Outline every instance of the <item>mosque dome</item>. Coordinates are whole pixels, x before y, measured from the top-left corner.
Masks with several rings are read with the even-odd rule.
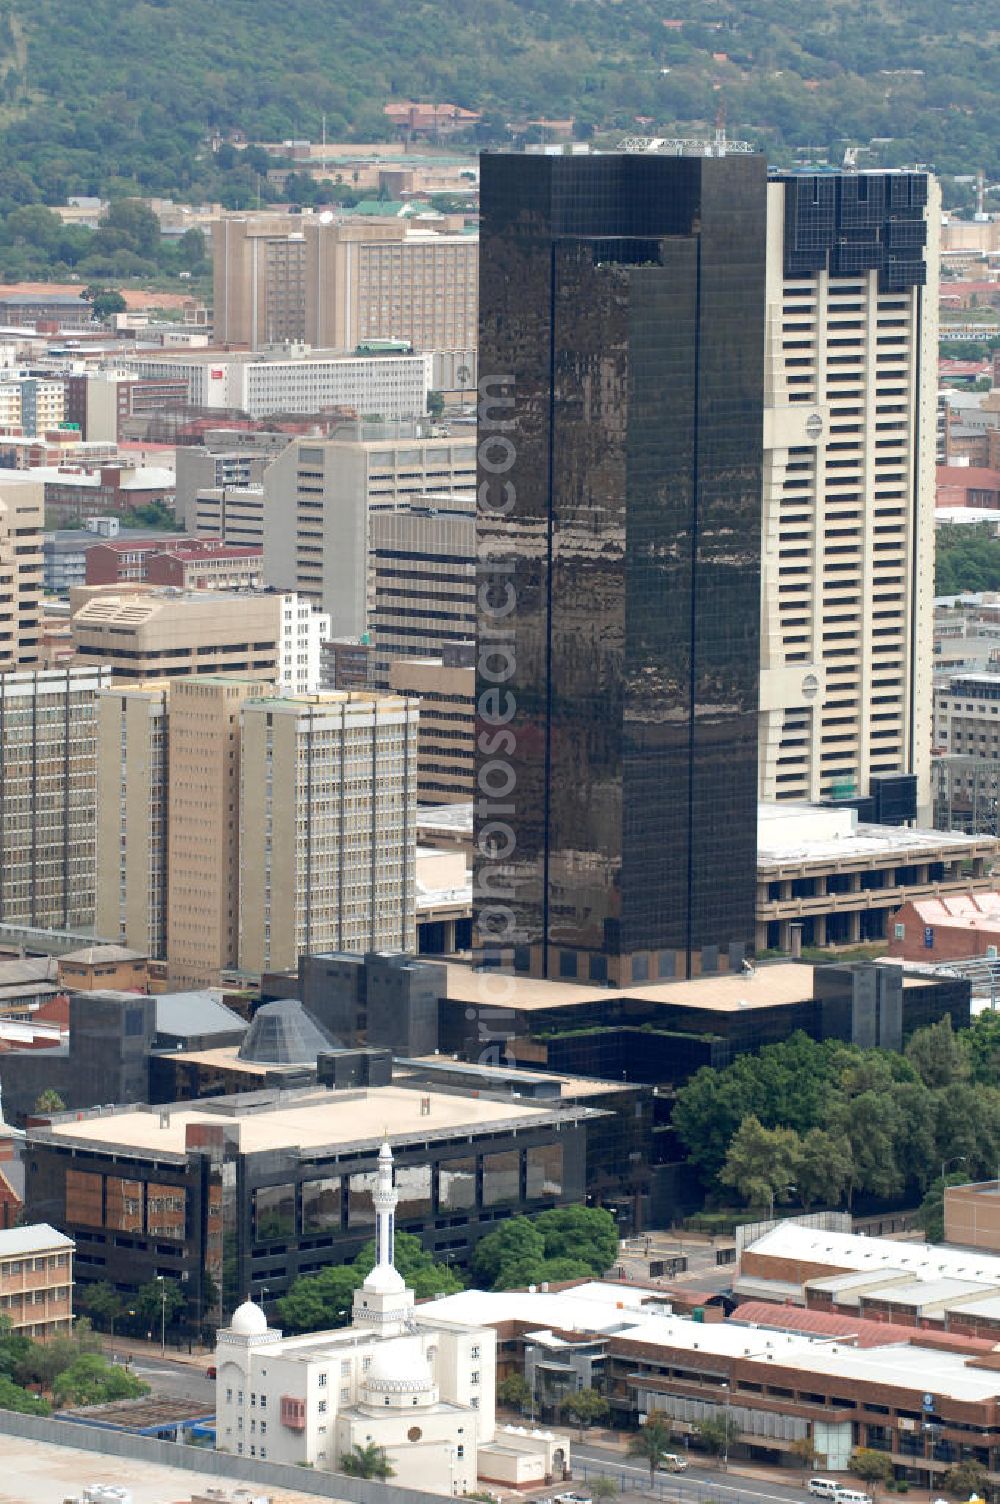
[[[256,1336],[265,1334],[268,1330],[268,1323],[264,1312],[256,1303],[248,1299],[234,1311],[230,1325],[230,1332],[240,1336]]]
[[[427,1392],[435,1388],[434,1376],[418,1339],[404,1338],[380,1343],[376,1348],[369,1368],[364,1377],[365,1387],[380,1393],[414,1394]]]

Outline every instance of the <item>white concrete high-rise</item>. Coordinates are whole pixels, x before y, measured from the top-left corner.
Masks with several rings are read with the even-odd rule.
[[[812,800],[839,795],[867,795],[873,774],[915,773],[918,813],[930,810],[932,622],[939,189],[924,172],[778,175],[768,185],[767,310],[760,713],[760,796],[765,800]]]
[[[278,685],[281,690],[295,694],[315,693],[319,690],[321,679],[321,644],[330,637],[330,616],[318,609],[308,600],[293,593],[281,596],[281,633],[279,643],[279,664]]]

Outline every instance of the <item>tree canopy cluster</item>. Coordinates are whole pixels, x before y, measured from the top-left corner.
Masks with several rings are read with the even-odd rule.
[[[70,1335],[57,1337],[43,1344],[13,1330],[8,1317],[0,1317],[0,1408],[32,1414],[48,1415],[53,1407],[40,1391],[49,1394],[57,1408],[105,1403],[119,1399],[135,1398],[150,1393],[150,1386],[126,1369],[108,1362],[100,1353],[100,1342],[86,1318],[78,1318]]]
[[[63,280],[70,276],[90,282],[188,272],[191,276],[206,276],[210,269],[205,235],[199,227],[190,228],[177,242],[163,240],[158,216],[136,198],[121,198],[111,203],[97,229],[65,223],[55,211],[36,201],[16,206],[4,201],[0,185],[0,279],[9,281],[35,277]]]
[[[0,8],[0,95],[7,164],[0,173],[0,201],[60,203],[68,193],[171,194],[187,198],[221,197],[237,208],[254,189],[254,164],[240,154],[227,165],[207,144],[208,133],[242,129],[251,140],[320,139],[324,114],[328,140],[388,139],[384,105],[393,98],[448,101],[484,112],[480,138],[502,140],[511,120],[575,117],[580,132],[635,130],[637,117],[650,135],[710,130],[722,101],[732,133],[752,138],[776,162],[801,147],[839,162],[845,136],[862,143],[881,137],[887,166],[922,161],[957,174],[983,166],[989,182],[1000,178],[1000,144],[991,128],[999,40],[992,0],[966,0],[960,11],[925,0],[829,0],[806,10],[791,0],[718,0],[707,13],[700,0],[674,0],[669,27],[655,0],[497,0],[485,15],[455,0],[418,0],[402,9],[391,0],[317,4],[293,0],[280,7],[249,0],[237,7],[207,7],[199,0],[152,0],[124,9],[108,0],[90,0],[86,26],[67,26],[60,0],[4,0]]]
[[[856,1192],[891,1200],[905,1192],[922,1195],[940,1178],[942,1164],[961,1162],[965,1178],[994,1172],[1000,1153],[1000,1014],[986,1010],[965,1031],[955,1032],[949,1017],[912,1035],[902,1055],[879,1049],[864,1050],[834,1041],[817,1042],[800,1032],[753,1055],[742,1055],[725,1070],[702,1069],[678,1092],[672,1123],[705,1185],[729,1187],[746,1203],[766,1210],[771,1201],[802,1206],[850,1204]]]
[[[962,524],[946,523],[936,529],[935,578],[935,594],[945,596],[1000,589],[1000,539],[994,537],[988,523]]]
[[[476,1284],[497,1290],[520,1288],[528,1285],[584,1278],[603,1277],[616,1260],[618,1248],[618,1233],[613,1217],[604,1209],[579,1206],[553,1209],[533,1218],[523,1217],[511,1218],[478,1242],[473,1253],[472,1268]]]
[[[296,1331],[310,1331],[336,1327],[350,1323],[354,1294],[375,1265],[376,1243],[372,1240],[364,1246],[352,1263],[344,1265],[329,1265],[317,1273],[299,1277],[278,1304],[279,1316],[285,1328]],[[425,1250],[418,1237],[397,1230],[394,1251],[395,1266],[418,1299],[441,1294],[452,1294],[463,1288],[463,1281],[449,1266],[435,1262]]]
[[[478,1242],[472,1260],[473,1282],[496,1289],[516,1288],[534,1283],[600,1276],[614,1263],[618,1247],[617,1228],[610,1214],[600,1209],[569,1207],[550,1210],[532,1218],[515,1216]],[[277,1305],[281,1322],[288,1330],[311,1331],[350,1323],[354,1294],[375,1263],[375,1243],[371,1240],[350,1264],[328,1266],[316,1273],[299,1277]],[[418,1299],[456,1292],[464,1287],[463,1279],[450,1266],[435,1262],[416,1236],[397,1230],[394,1257],[396,1267]]]

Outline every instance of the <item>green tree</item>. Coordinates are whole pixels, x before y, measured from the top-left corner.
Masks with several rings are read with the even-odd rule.
[[[183,267],[194,275],[207,268],[207,250],[204,232],[198,227],[192,227],[183,234],[178,245],[178,254]]]
[[[150,1386],[122,1366],[112,1364],[95,1352],[81,1355],[65,1370],[55,1377],[52,1387],[54,1400],[59,1407],[101,1404],[116,1400],[136,1398],[151,1393]]]
[[[813,1438],[810,1436],[794,1438],[789,1445],[789,1452],[798,1459],[801,1465],[803,1473],[810,1471],[816,1463],[816,1455]]]
[[[40,1093],[34,1105],[34,1113],[42,1115],[60,1113],[66,1111],[66,1105],[58,1092],[51,1088],[47,1088]]]
[[[617,1497],[619,1492],[618,1484],[614,1479],[605,1475],[598,1475],[592,1479],[588,1479],[588,1486],[593,1500],[601,1504]]]
[[[51,1407],[44,1399],[18,1386],[7,1375],[0,1375],[0,1409],[38,1415],[47,1415],[51,1413]]]
[[[340,1456],[340,1471],[353,1477],[385,1481],[395,1476],[395,1471],[388,1460],[384,1448],[374,1443],[363,1446],[356,1443],[351,1451]]]
[[[723,1412],[714,1417],[708,1417],[696,1424],[696,1432],[702,1444],[710,1454],[728,1459],[729,1450],[739,1439],[742,1433],[739,1424],[729,1412]]]
[[[427,411],[431,418],[435,421],[439,420],[443,413],[445,404],[443,395],[441,391],[432,389],[427,392]]]
[[[987,1471],[981,1464],[972,1459],[966,1459],[949,1468],[942,1477],[942,1486],[945,1493],[955,1499],[967,1500],[973,1496],[985,1499],[988,1485]]]
[[[16,1367],[13,1376],[17,1382],[24,1385],[37,1384],[50,1391],[58,1375],[70,1367],[82,1356],[99,1353],[101,1342],[87,1317],[80,1317],[69,1335],[57,1337],[46,1343],[30,1343]]]
[[[106,289],[95,289],[89,299],[93,316],[98,321],[103,322],[109,319],[115,314],[127,311],[127,304],[125,298],[118,290]]]
[[[276,1303],[282,1324],[287,1330],[304,1332],[334,1328],[348,1324],[351,1318],[354,1293],[362,1281],[354,1265],[329,1265],[313,1275],[301,1276],[294,1281],[287,1294]]]
[[[534,1226],[544,1239],[544,1260],[571,1260],[587,1264],[595,1276],[602,1277],[616,1261],[619,1244],[617,1225],[609,1212],[602,1208],[579,1206],[553,1208],[534,1218]]]
[[[586,1429],[597,1424],[608,1415],[609,1407],[607,1399],[598,1391],[592,1388],[584,1388],[569,1395],[563,1403],[562,1408],[564,1414],[579,1427],[581,1441]]]
[[[534,1270],[528,1283],[539,1283],[544,1282],[553,1283],[593,1279],[595,1271],[593,1263],[577,1258],[562,1257],[543,1260]]]
[[[541,1265],[545,1255],[545,1242],[541,1233],[528,1217],[518,1216],[507,1220],[498,1228],[478,1241],[473,1252],[472,1267],[475,1278],[484,1285],[497,1289],[510,1287],[508,1276],[512,1269],[530,1261]]]
[[[180,1282],[174,1279],[152,1279],[140,1286],[134,1301],[134,1311],[151,1328],[159,1330],[161,1322],[168,1328],[175,1324],[186,1307],[186,1297]]]
[[[877,1090],[864,1090],[857,1095],[845,1098],[836,1098],[831,1102],[830,1129],[838,1138],[845,1139],[850,1145],[854,1177],[848,1189],[860,1188],[886,1198],[899,1195],[904,1183],[897,1158],[897,1148],[901,1142],[903,1125],[897,1108],[884,1092]]]
[[[714,1182],[723,1166],[731,1140],[746,1116],[754,1115],[767,1128],[785,1127],[803,1135],[814,1126],[826,1126],[830,1101],[843,1062],[860,1052],[832,1042],[818,1043],[799,1030],[787,1040],[764,1048],[755,1055],[743,1054],[721,1072],[704,1066],[678,1093],[671,1122],[706,1184]]]
[[[969,1029],[963,1031],[959,1037],[968,1057],[972,1079],[976,1082],[992,1086],[1000,1085],[1000,1010],[985,1009],[973,1019]]]
[[[99,226],[95,238],[97,248],[101,251],[113,251],[124,249],[145,260],[155,261],[162,244],[160,223],[155,213],[137,198],[122,198],[111,204]]]
[[[291,1330],[308,1331],[343,1326],[351,1320],[354,1293],[374,1267],[377,1249],[373,1240],[365,1245],[350,1265],[330,1265],[315,1274],[298,1278],[277,1305],[283,1325]],[[435,1262],[417,1237],[402,1231],[395,1234],[394,1256],[395,1266],[407,1285],[419,1299],[455,1293],[464,1287],[460,1276],[447,1265]]]
[[[19,1382],[22,1366],[29,1355],[39,1344],[34,1343],[28,1338],[20,1333],[14,1333],[9,1317],[0,1316],[0,1376]]]
[[[92,1317],[107,1324],[110,1334],[114,1336],[114,1323],[124,1314],[125,1306],[122,1297],[112,1284],[105,1280],[91,1284],[85,1285],[81,1293],[81,1300]]]
[[[448,1264],[435,1262],[418,1237],[398,1230],[394,1239],[394,1263],[397,1270],[418,1299],[456,1293],[464,1288],[464,1281]],[[361,1250],[355,1258],[353,1266],[357,1273],[359,1286],[374,1267],[376,1259],[376,1244],[372,1239]]]
[[[756,1205],[766,1204],[772,1199],[783,1199],[792,1185],[800,1151],[800,1143],[797,1133],[787,1128],[766,1129],[755,1115],[745,1117],[731,1140],[719,1178],[723,1184],[733,1186],[748,1203]]]
[[[673,1435],[671,1428],[664,1419],[654,1415],[649,1417],[636,1435],[630,1438],[628,1447],[629,1455],[641,1458],[648,1464],[650,1476],[650,1487],[654,1487],[656,1471],[663,1465],[665,1457],[671,1452]]]
[[[523,1413],[530,1408],[532,1396],[530,1386],[524,1376],[519,1373],[512,1373],[503,1379],[497,1386],[497,1399],[503,1405],[511,1409],[515,1409]]]
[[[905,1047],[905,1057],[914,1067],[927,1087],[940,1088],[968,1078],[970,1069],[968,1053],[953,1029],[950,1015],[946,1014],[942,1019],[927,1027],[915,1031]]]
[[[849,1142],[844,1138],[835,1136],[821,1128],[811,1128],[802,1139],[794,1162],[794,1180],[802,1206],[806,1209],[815,1202],[820,1201],[836,1206],[853,1178],[853,1158]]]
[[[122,514],[122,524],[175,531],[183,530],[170,506],[165,501],[155,500],[137,506]]]
[[[872,1487],[874,1493],[878,1485],[889,1482],[894,1477],[894,1468],[891,1458],[886,1454],[877,1450],[865,1448],[857,1448],[852,1453],[849,1460],[849,1470]]]

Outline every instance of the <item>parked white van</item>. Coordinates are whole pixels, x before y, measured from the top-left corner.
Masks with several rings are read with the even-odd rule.
[[[873,1504],[872,1496],[860,1491],[838,1487],[835,1496],[835,1504]]]
[[[809,1480],[808,1491],[816,1497],[836,1501],[840,1492],[840,1485],[834,1480],[817,1477]]]

